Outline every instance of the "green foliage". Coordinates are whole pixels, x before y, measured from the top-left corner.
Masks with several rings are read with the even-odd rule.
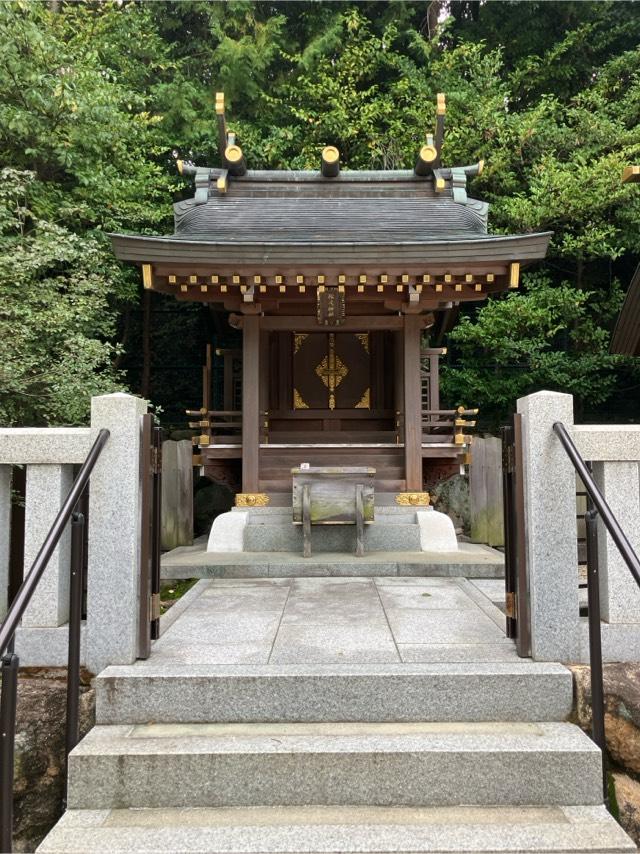
[[[0,418],[4,423],[81,422],[92,392],[126,384],[121,369],[136,392],[141,343],[140,291],[135,270],[114,264],[105,232],[170,233],[172,197],[192,189],[174,173],[176,156],[217,166],[213,93],[224,88],[230,121],[253,168],[317,168],[320,149],[330,142],[340,147],[344,168],[409,168],[426,131],[432,130],[435,93],[447,92],[446,163],[465,164],[484,158],[488,167],[473,183],[472,194],[491,202],[490,228],[496,232],[554,231],[549,257],[540,274],[526,276],[521,291],[465,311],[450,339],[452,358],[444,380],[449,400],[482,405],[485,418],[497,422],[525,392],[546,386],[574,392],[580,404],[604,411],[629,380],[629,366],[607,356],[608,339],[621,298],[616,278],[626,283],[637,260],[640,192],[619,182],[622,166],[640,160],[640,10],[629,2],[472,2],[266,2],[185,0],[181,2],[59,2],[17,0],[0,4],[0,158],[8,168],[2,189],[0,263],[2,347]],[[174,385],[199,372],[184,341],[197,348],[204,324],[190,306],[160,317],[153,339],[153,402],[175,410]],[[160,374],[162,353],[172,364]]]
[[[525,293],[511,292],[501,299],[492,300],[478,312],[476,318],[464,316],[449,336],[459,361],[456,367],[444,367],[443,386],[449,397],[457,402],[481,407],[485,424],[489,412],[495,426],[506,418],[517,398],[540,389],[556,390],[574,394],[582,402],[601,404],[610,396],[615,384],[615,368],[623,359],[607,354],[608,334],[601,324],[615,317],[621,305],[622,294],[617,282],[612,283],[611,290],[605,294],[578,290],[566,281],[554,286],[548,276],[541,274],[525,275]]]
[[[28,194],[34,179],[32,173],[3,169],[0,173],[0,423],[40,425],[51,423],[81,423],[87,419],[90,396],[118,389],[119,376],[112,366],[114,347],[108,342],[114,332],[115,317],[108,309],[110,279],[118,278],[118,271],[101,242],[94,238],[78,236],[60,225],[35,218],[28,206]]]

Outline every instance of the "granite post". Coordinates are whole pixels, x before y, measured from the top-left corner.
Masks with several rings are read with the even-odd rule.
[[[526,549],[529,580],[531,616],[532,658],[545,661],[578,661],[580,647],[575,471],[553,428],[554,422],[561,421],[570,432],[573,425],[573,402],[572,395],[543,391],[518,400],[517,410],[523,417],[523,447]]]
[[[0,465],[0,620],[4,617],[8,604],[8,594],[10,547],[11,499],[12,469],[11,465]]]
[[[141,417],[148,409],[145,401],[127,394],[116,393],[93,398],[91,408],[91,430],[93,439],[100,428],[108,428],[110,435],[92,475],[90,489],[86,666],[96,674],[109,664],[128,664],[136,660],[139,613],[140,537],[140,455]]]
[[[598,519],[598,544],[601,608],[601,618],[608,623],[640,624],[640,591],[627,566],[601,519]],[[594,478],[636,554],[640,554],[640,486],[638,461],[601,461],[593,463]]]
[[[27,466],[26,483],[24,564],[25,575],[33,563],[73,483],[73,469],[71,465],[55,464],[36,464]],[[51,557],[22,619],[22,627],[58,627],[67,622],[69,613],[70,558],[71,538],[70,529],[68,525]]]

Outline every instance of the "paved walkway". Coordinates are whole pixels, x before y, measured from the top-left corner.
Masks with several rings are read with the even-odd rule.
[[[202,580],[162,618],[169,626],[154,644],[150,664],[227,665],[338,663],[492,662],[518,659],[512,642],[505,635],[505,616],[493,602],[500,598],[495,581],[439,578],[378,578],[228,579]]]

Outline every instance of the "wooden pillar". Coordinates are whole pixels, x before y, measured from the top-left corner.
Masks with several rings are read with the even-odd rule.
[[[269,380],[270,376],[269,372],[270,368],[269,356],[270,352],[270,340],[268,331],[261,330],[260,335],[260,358],[259,373],[260,377],[259,398],[260,420],[260,430],[261,442],[267,442],[269,433],[268,419],[269,413]]]
[[[260,432],[260,317],[256,315],[246,315],[244,319],[243,332],[242,421],[242,493],[259,493],[259,454]]]
[[[440,410],[439,370],[439,364],[440,356],[437,354],[429,354],[429,371],[430,375],[429,392],[429,408],[433,410]]]
[[[422,455],[421,451],[422,435],[422,416],[420,363],[421,319],[419,315],[405,315],[404,320],[403,358],[404,388],[404,431],[406,491],[422,491]]]

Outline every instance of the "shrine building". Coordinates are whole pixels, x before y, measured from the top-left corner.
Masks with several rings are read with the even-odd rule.
[[[174,204],[175,232],[170,236],[111,235],[116,257],[141,266],[144,287],[182,300],[203,302],[243,336],[241,352],[217,352],[225,361],[223,400],[214,408],[211,395],[211,361],[216,341],[207,346],[202,409],[192,413],[197,459],[212,480],[234,466],[243,485],[235,503],[240,506],[286,505],[291,502],[291,468],[305,462],[318,466],[366,465],[375,469],[376,502],[424,505],[431,471],[449,466],[455,471],[467,461],[475,409],[441,410],[439,390],[439,360],[445,349],[435,346],[454,324],[461,306],[518,286],[522,268],[545,257],[550,232],[510,235],[488,233],[488,204],[470,197],[467,184],[482,171],[482,162],[467,166],[444,166],[442,159],[446,105],[444,95],[438,95],[435,130],[417,150],[414,170],[352,171],[342,167],[338,150],[330,145],[318,154],[317,170],[252,170],[225,119],[224,96],[215,97],[221,167],[209,168],[178,162],[181,173],[195,178],[194,197]],[[241,363],[241,392],[236,403],[231,385],[233,359]]]

